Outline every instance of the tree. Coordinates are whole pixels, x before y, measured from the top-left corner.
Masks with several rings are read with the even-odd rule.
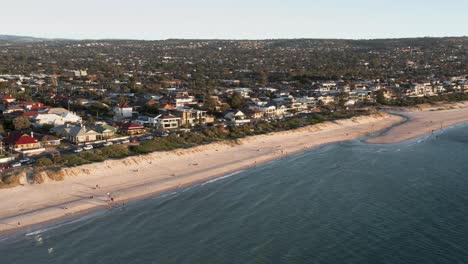
[[[129,102],[128,101],[127,97],[123,96],[120,96],[119,99],[119,105],[125,105]]]
[[[94,118],[90,117],[86,120],[86,125],[95,125],[96,121]]]
[[[15,129],[16,130],[22,130],[30,128],[31,124],[28,118],[23,116],[22,116],[15,118],[13,121],[13,125]]]
[[[386,104],[386,100],[384,95],[384,91],[383,90],[379,90],[378,92],[377,90],[376,98],[376,102],[379,104],[384,105]]]
[[[239,109],[240,108],[245,104],[245,100],[238,92],[234,92],[231,97],[228,98],[227,101],[231,108],[235,109]]]
[[[210,96],[206,96],[203,105],[203,109],[211,113],[216,111],[217,102],[216,101],[213,97]]]

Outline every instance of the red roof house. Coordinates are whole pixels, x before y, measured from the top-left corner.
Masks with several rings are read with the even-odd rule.
[[[5,142],[9,149],[18,151],[36,149],[41,148],[41,144],[36,138],[35,139],[31,133],[31,136],[30,136],[19,131],[15,131],[11,133],[10,133],[5,140]]]

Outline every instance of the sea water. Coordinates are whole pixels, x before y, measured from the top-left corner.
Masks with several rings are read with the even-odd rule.
[[[0,263],[220,263],[328,263],[332,264],[367,263],[468,263],[468,126],[462,126],[426,138],[398,144],[386,145],[368,144],[359,140],[327,146],[192,187],[186,190],[162,195],[131,203],[121,207],[45,227],[41,227],[0,238]]]

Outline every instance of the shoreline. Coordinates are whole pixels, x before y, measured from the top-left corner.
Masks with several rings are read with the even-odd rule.
[[[166,193],[170,194],[189,187],[225,177],[255,167],[329,144],[353,140],[364,137],[363,141],[370,144],[394,144],[415,139],[445,128],[468,122],[468,104],[463,103],[437,110],[433,108],[396,110],[372,115],[327,122],[292,130],[248,137],[241,139],[239,144],[228,142],[219,142],[190,148],[130,157],[119,160],[112,160],[65,169],[65,180],[57,182],[51,181],[43,184],[19,186],[11,189],[0,190],[0,199],[4,202],[0,203],[0,236],[6,236],[36,226],[44,226],[48,228],[48,223],[63,223],[62,220],[71,219],[110,207],[106,193],[110,192],[116,199],[116,205],[159,195]],[[437,127],[441,119],[445,126]],[[365,137],[376,133],[380,134],[366,139]],[[93,188],[97,183],[101,188]]]
[[[394,126],[383,132],[378,136],[365,140],[365,142],[375,144],[393,144],[416,139],[454,126],[468,122],[468,103],[464,102],[460,103],[443,105],[408,109],[396,109],[396,111],[388,111],[387,113],[404,117],[408,120],[398,125]]]
[[[327,144],[352,140],[381,131],[400,122],[402,117],[382,113],[371,115],[323,123],[293,130],[255,136],[242,139],[240,144],[214,143],[189,149],[153,153],[143,156],[129,157],[122,160],[109,160],[105,162],[64,169],[66,173],[65,180],[60,182],[49,182],[38,185],[26,185],[0,191],[0,198],[3,202],[0,206],[0,235],[26,229],[30,227],[79,215],[108,206],[106,193],[110,192],[118,203],[134,200],[171,192],[244,170]],[[101,187],[98,189],[92,188],[97,184]]]

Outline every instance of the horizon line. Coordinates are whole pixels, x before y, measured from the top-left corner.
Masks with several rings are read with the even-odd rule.
[[[417,36],[409,37],[411,36],[397,37],[387,37],[365,38],[353,38],[325,37],[291,37],[269,38],[188,38],[182,37],[156,38],[152,39],[146,38],[118,38],[120,37],[112,38],[94,38],[56,37],[46,37],[35,35],[23,35],[1,34],[0,32],[0,36],[23,38],[32,38],[40,40],[50,40],[89,41],[93,40],[96,41],[156,41],[179,40],[188,40],[211,41],[216,40],[239,41],[254,41],[277,40],[358,40],[388,40],[409,39],[446,38],[467,38],[468,35],[460,35],[438,36]]]

